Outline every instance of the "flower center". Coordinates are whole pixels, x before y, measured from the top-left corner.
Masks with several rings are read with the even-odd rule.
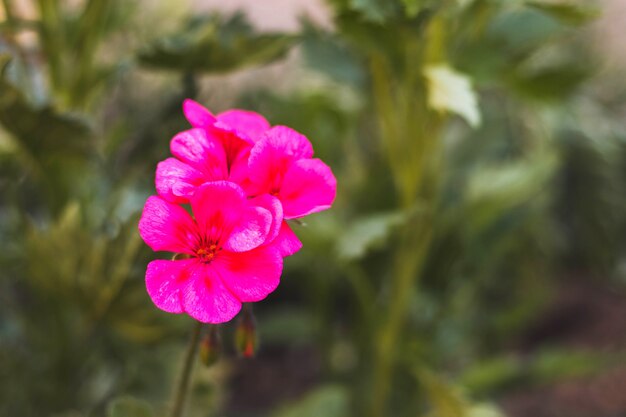
[[[212,245],[200,247],[196,252],[196,256],[204,263],[209,263],[213,260],[220,249],[216,244],[210,244]]]

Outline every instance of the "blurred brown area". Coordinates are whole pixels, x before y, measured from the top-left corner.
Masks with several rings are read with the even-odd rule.
[[[626,293],[607,285],[592,285],[588,279],[578,276],[566,280],[557,291],[557,295],[551,306],[536,322],[532,324],[522,337],[520,348],[524,355],[532,355],[535,350],[547,345],[557,345],[579,350],[612,353],[623,352],[626,348]],[[501,400],[503,407],[512,417],[558,417],[562,416],[583,417],[614,417],[626,414],[626,367],[623,362],[591,376],[571,378],[568,380],[545,384],[531,389],[518,389],[508,393]]]

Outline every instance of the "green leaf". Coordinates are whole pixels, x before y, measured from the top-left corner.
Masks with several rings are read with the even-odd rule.
[[[562,350],[558,349],[547,349],[539,352],[532,366],[533,376],[541,383],[554,381],[560,379],[580,377],[591,375],[606,367],[610,363],[612,359],[610,354],[602,353]]]
[[[367,216],[355,220],[340,237],[337,249],[340,257],[346,259],[358,259],[366,255],[369,250],[382,245],[386,242],[393,228],[402,223],[406,217],[403,213],[395,212]]]
[[[420,9],[419,7],[420,5],[420,0],[402,0],[402,2],[405,8],[405,13],[410,17],[415,17],[418,13]]]
[[[518,385],[539,385],[570,378],[590,376],[602,371],[613,364],[623,360],[623,355],[569,350],[569,349],[552,348],[541,350],[524,359],[512,355],[508,355],[477,362],[464,371],[459,380],[462,385],[476,395],[491,395],[495,392],[506,390]]]
[[[436,5],[436,1],[428,0],[401,0],[404,7],[406,16],[410,18],[416,17],[419,13],[421,11],[435,3]]]
[[[467,411],[465,417],[505,417],[505,414],[495,406],[491,404],[483,403],[479,403],[481,404],[476,404],[470,407]]]
[[[466,403],[461,392],[458,388],[447,383],[432,372],[424,370],[417,371],[417,377],[424,388],[432,410],[430,415],[434,417],[465,417]]]
[[[6,71],[8,64],[8,60],[5,56],[4,62],[0,62],[1,71],[0,86],[0,123],[18,142],[22,146],[34,156],[46,157],[50,154],[59,154],[64,155],[71,154],[78,155],[84,154],[90,149],[90,142],[87,140],[91,134],[91,130],[85,121],[74,115],[60,113],[51,106],[37,107],[30,104],[22,92],[6,80]]]
[[[354,86],[363,86],[366,77],[363,65],[358,60],[352,50],[342,43],[340,38],[321,31],[309,24],[305,28],[302,45],[303,54],[307,64],[312,68],[323,73],[340,82],[344,83],[348,83]]]
[[[266,64],[284,57],[294,43],[296,37],[283,34],[256,34],[246,20],[242,14],[236,14],[226,20],[217,15],[201,17],[190,20],[181,32],[158,40],[139,52],[138,57],[142,65],[153,68],[189,72],[212,73],[224,73],[249,66]]]
[[[445,64],[429,65],[424,70],[428,85],[428,103],[431,108],[440,112],[452,112],[462,117],[473,127],[479,126],[481,122],[481,117],[478,105],[478,99],[472,87],[471,82],[469,77],[461,73],[454,70]]]
[[[386,20],[394,15],[397,11],[398,7],[395,1],[387,0],[350,0],[350,4],[353,10],[361,12],[366,19],[377,23],[382,23]]]
[[[500,13],[495,15],[488,24],[487,34],[491,42],[489,46],[493,55],[493,47],[495,47],[511,59],[517,60],[547,43],[550,39],[563,34],[565,28],[558,22],[536,9],[514,9],[505,13]]]
[[[272,417],[317,417],[321,416],[328,417],[344,417],[349,415],[349,399],[347,390],[341,386],[335,385],[329,385],[317,389],[311,392],[299,401],[278,411]]]
[[[112,400],[107,409],[106,417],[153,417],[154,414],[150,405],[146,402],[129,396],[125,396]]]
[[[538,196],[547,187],[547,183],[552,177],[558,162],[555,154],[545,151],[528,159],[500,165],[482,166],[474,171],[469,178],[467,198],[468,206],[468,221],[465,225],[470,229],[476,231],[493,224],[495,220],[506,214],[511,210],[524,204],[528,203]]]
[[[557,20],[563,23],[573,25],[582,25],[590,22],[600,16],[600,10],[587,2],[586,3],[569,1],[557,1],[535,0],[531,0],[526,2],[527,5],[543,12]]]
[[[512,74],[510,78],[512,86],[522,94],[534,98],[544,100],[555,100],[564,98],[576,91],[577,88],[591,76],[591,69],[578,63],[551,68],[547,68],[529,73],[523,73],[517,72]]]
[[[446,381],[436,374],[426,370],[418,370],[416,374],[419,381],[424,388],[431,410],[427,417],[504,417],[504,415],[498,408],[491,404],[485,403],[475,403],[469,400],[461,389],[457,386]]]
[[[474,363],[466,369],[459,379],[460,383],[474,394],[483,395],[491,393],[495,390],[505,388],[515,382],[519,381],[523,376],[521,370],[523,366],[520,359],[514,356],[510,355],[492,358]]]

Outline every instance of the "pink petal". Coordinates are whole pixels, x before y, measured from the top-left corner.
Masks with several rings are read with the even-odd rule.
[[[223,246],[223,249],[234,252],[243,252],[251,250],[265,243],[272,224],[272,216],[269,211],[261,207],[248,206],[245,210],[240,222],[236,225]]]
[[[204,238],[216,243],[217,242],[225,243],[235,228],[240,223],[248,205],[244,192],[237,184],[227,181],[216,181],[214,182],[206,183],[198,188],[190,201],[193,212],[200,231],[202,232]]]
[[[191,259],[178,261],[156,260],[149,263],[146,272],[146,285],[147,291],[155,305],[162,310],[171,313],[181,313],[184,311],[181,303],[181,295],[180,290],[185,285],[193,266],[197,261]]]
[[[263,133],[270,128],[270,124],[264,117],[257,113],[250,111],[232,109],[219,114],[217,118],[219,121],[229,126],[241,135],[246,136],[254,142],[258,141]]]
[[[157,165],[155,184],[158,194],[170,202],[175,203],[187,203],[197,187],[199,185],[207,181],[201,172],[189,165],[174,158],[168,158]]]
[[[240,135],[239,132],[229,126],[218,121],[216,124],[206,128],[207,136],[216,142],[221,144],[226,158],[228,168],[230,169],[240,156],[243,153],[247,152],[252,147],[253,143],[251,139],[244,135]]]
[[[294,130],[285,126],[275,126],[265,132],[264,139],[269,143],[270,147],[277,151],[280,154],[286,155],[294,159],[311,158],[313,155],[313,149],[311,144],[305,136]]]
[[[281,256],[286,257],[292,255],[298,251],[303,247],[301,242],[286,221],[283,221],[281,224],[280,230],[278,235],[270,245],[275,248],[280,252]]]
[[[332,205],[336,195],[336,180],[330,168],[319,159],[303,159],[294,163],[285,174],[281,189],[278,196],[283,205],[284,213],[284,217],[287,219],[300,217],[327,209]]]
[[[212,265],[206,265],[198,262],[193,269],[185,287],[182,290],[182,303],[184,311],[196,320],[206,323],[222,323],[230,320],[241,310],[241,302],[225,287],[216,270]]]
[[[144,241],[155,251],[168,251],[172,252],[193,254],[192,246],[193,248],[197,228],[191,216],[180,206],[167,202],[163,198],[156,196],[151,196],[146,201],[141,218],[139,222],[139,232]]]
[[[247,148],[240,151],[230,165],[229,177],[229,181],[234,182],[246,189],[249,182],[248,173],[248,159],[250,151],[250,148]]]
[[[217,120],[209,110],[195,101],[190,99],[186,99],[183,103],[183,111],[186,117],[190,124],[194,127],[204,127],[208,125],[213,124]]]
[[[225,152],[220,142],[211,136],[203,129],[191,129],[178,134],[171,140],[170,147],[172,154],[182,161],[190,165],[203,173],[206,177],[206,181],[224,179],[228,178],[228,169]]]
[[[278,250],[268,246],[264,246],[251,251],[238,253],[223,251],[211,265],[219,274],[226,287],[242,302],[250,302],[262,300],[278,286],[283,265],[283,260]]]
[[[252,148],[248,162],[249,168],[249,177],[252,184],[250,191],[255,194],[269,193],[274,194],[280,190],[284,175],[292,163],[302,158],[310,158],[313,154],[312,146],[306,137],[291,129],[283,126],[276,126],[267,131],[262,138]]]
[[[255,206],[261,207],[267,210],[271,214],[272,222],[266,238],[266,243],[272,242],[279,234],[283,220],[283,212],[282,205],[277,198],[268,194],[263,194],[263,195],[250,199],[249,203]]]

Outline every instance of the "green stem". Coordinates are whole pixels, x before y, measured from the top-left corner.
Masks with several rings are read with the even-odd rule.
[[[380,322],[374,334],[373,358],[371,388],[368,416],[381,417],[387,415],[386,408],[393,381],[396,351],[406,320],[412,297],[415,293],[433,236],[433,216],[438,196],[438,162],[442,145],[439,140],[440,122],[426,107],[423,88],[419,85],[421,75],[419,61],[413,62],[420,55],[418,45],[407,45],[407,69],[399,90],[389,83],[390,74],[386,69],[384,57],[373,56],[371,66],[374,100],[379,119],[380,135],[387,152],[393,178],[398,189],[399,205],[402,210],[411,210],[418,201],[426,210],[409,220],[398,239],[398,246],[393,260],[392,279],[386,314]]]
[[[59,2],[52,0],[37,0],[39,8],[41,23],[41,28],[40,39],[45,55],[48,64],[51,84],[54,91],[61,91],[65,80],[62,77],[61,59],[63,51],[63,42],[64,36],[63,32],[62,21],[59,10]]]
[[[406,314],[420,274],[420,270],[425,260],[432,236],[431,216],[427,215],[414,221],[421,226],[419,231],[409,227],[400,239],[401,247],[395,258],[393,271],[394,275],[387,318],[382,324],[377,335],[374,353],[372,401],[370,411],[371,417],[382,417],[386,415],[386,409],[387,399],[393,383],[393,373],[397,343],[406,319]]]
[[[84,108],[90,97],[90,93],[94,82],[94,60],[98,52],[98,44],[103,35],[108,15],[108,10],[112,2],[105,0],[89,0],[79,20],[76,39],[72,51],[74,55],[72,65],[73,73],[71,82],[68,93],[68,103],[71,108]]]
[[[394,102],[393,87],[389,81],[393,77],[384,58],[381,54],[374,53],[371,57],[370,62],[370,69],[372,76],[372,85],[375,105],[381,137],[382,138],[381,147],[385,153],[388,161],[395,187],[400,194],[405,188],[401,171],[401,163],[398,163],[405,155],[402,148],[401,137],[401,133],[396,118],[396,103]]]
[[[174,399],[172,410],[171,417],[182,417],[188,390],[195,361],[198,344],[203,323],[197,321],[193,329],[187,350],[183,367],[176,389]]]

